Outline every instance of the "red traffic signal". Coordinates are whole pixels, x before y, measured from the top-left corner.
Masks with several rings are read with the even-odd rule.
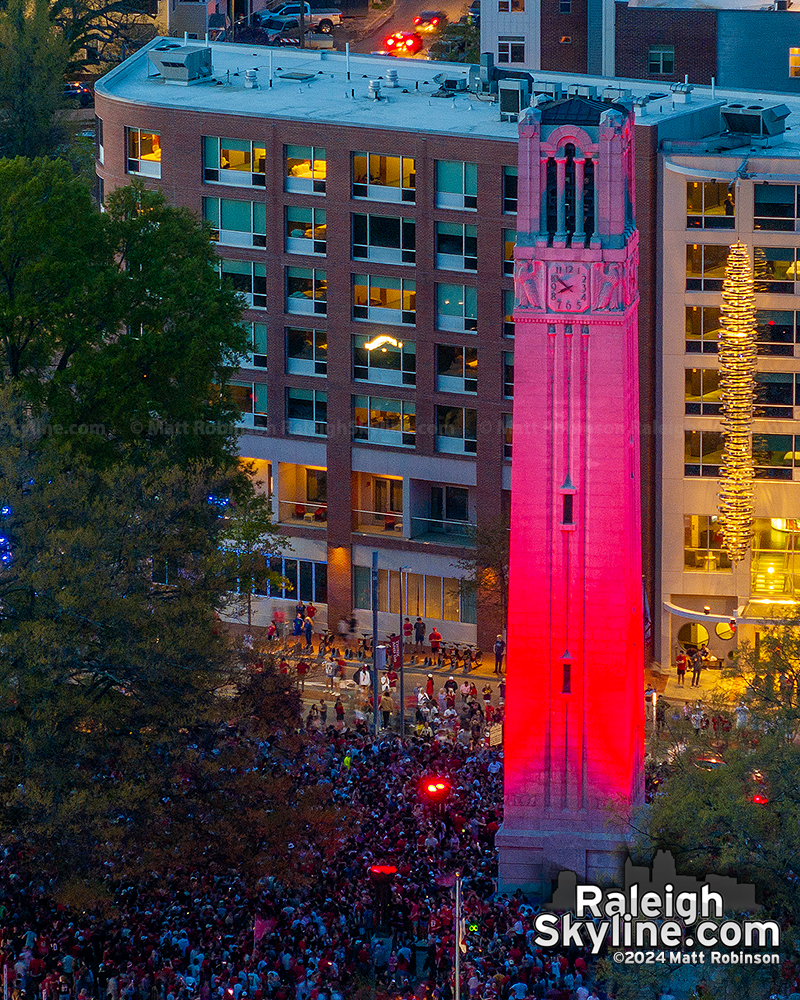
[[[422,795],[430,802],[436,804],[444,802],[449,796],[451,792],[451,784],[446,778],[438,777],[428,777],[422,779],[421,786]]]
[[[390,865],[382,865],[372,864],[369,870],[371,875],[379,877],[384,876],[391,876],[397,874],[397,870],[396,866]]]

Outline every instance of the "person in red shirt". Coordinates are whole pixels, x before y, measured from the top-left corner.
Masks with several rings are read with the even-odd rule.
[[[434,627],[428,637],[432,654],[438,654],[442,637],[438,630]]]

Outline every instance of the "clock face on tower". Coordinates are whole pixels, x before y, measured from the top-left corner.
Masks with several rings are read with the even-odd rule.
[[[589,271],[586,265],[575,262],[569,263],[550,263],[548,274],[548,306],[551,311],[560,312],[583,312],[589,305]]]

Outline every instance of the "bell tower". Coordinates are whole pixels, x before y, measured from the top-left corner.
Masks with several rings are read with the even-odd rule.
[[[621,872],[626,817],[643,799],[643,644],[637,328],[638,235],[634,213],[633,114],[627,107],[581,96],[539,103],[523,112],[519,126],[519,203],[515,274],[515,383],[511,507],[511,539],[505,743],[505,819],[498,837],[501,889],[519,887],[536,895],[549,892],[550,880],[566,868],[591,881]]]

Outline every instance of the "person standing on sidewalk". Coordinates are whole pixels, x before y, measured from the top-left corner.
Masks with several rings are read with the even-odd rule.
[[[382,714],[383,722],[383,728],[388,728],[390,724],[390,720],[394,709],[394,703],[392,697],[387,690],[381,697],[379,704],[379,708]]]
[[[498,634],[494,644],[495,664],[494,672],[498,675],[502,672],[503,657],[506,649],[506,644],[501,634]]]
[[[414,629],[415,646],[418,651],[422,649],[424,645],[426,630],[426,624],[421,617],[417,617],[413,627]]]
[[[677,685],[683,687],[684,683],[687,661],[687,656],[684,650],[680,649],[676,657],[677,675]]]

